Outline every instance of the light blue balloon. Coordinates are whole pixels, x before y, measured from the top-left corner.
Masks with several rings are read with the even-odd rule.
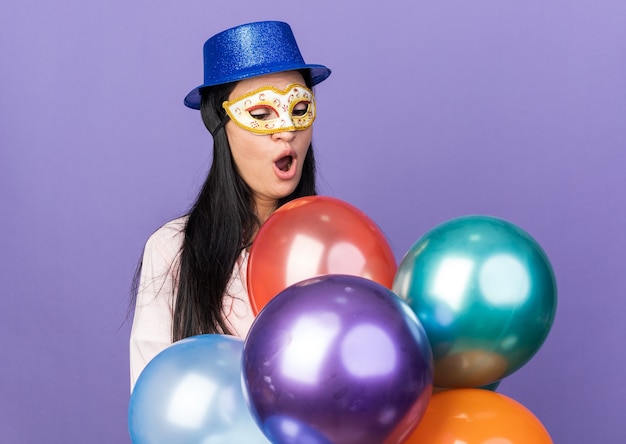
[[[547,256],[539,244],[526,232],[510,222],[495,217],[476,215],[453,219],[439,225],[421,237],[409,250],[400,263],[393,285],[393,291],[405,300],[417,315],[426,332],[432,347],[435,367],[434,378],[436,387],[453,388],[489,386],[518,370],[539,350],[550,330],[556,313],[557,299],[556,279]]]
[[[157,355],[145,368],[138,379],[130,399],[128,417],[130,438],[134,444],[230,444],[234,443],[265,444],[270,443],[256,424],[247,407],[241,384],[241,365],[244,340],[230,336],[213,334],[195,336],[176,342]]]

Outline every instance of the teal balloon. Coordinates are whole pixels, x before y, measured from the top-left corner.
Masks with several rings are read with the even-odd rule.
[[[234,443],[263,444],[270,443],[257,425],[248,408],[242,386],[242,369],[243,339],[217,334],[208,334],[189,337],[170,345],[151,360],[140,375],[131,395],[128,412],[128,426],[132,444],[230,444]]]
[[[501,380],[493,382],[492,383],[476,387],[474,388],[481,389],[482,389],[496,392],[501,382]],[[448,390],[451,388],[446,388],[434,387],[433,389],[433,393],[443,390]]]
[[[499,386],[501,382],[502,381],[495,381],[495,382],[478,387],[479,388],[486,390],[494,391],[495,392]]]
[[[543,249],[528,233],[510,222],[494,217],[477,215],[457,218],[438,225],[415,242],[400,263],[393,284],[393,291],[407,302],[422,323],[431,344],[434,360],[434,385],[438,387],[455,388],[488,386],[512,374],[530,360],[542,346],[553,324],[557,305],[557,286],[552,266]]]

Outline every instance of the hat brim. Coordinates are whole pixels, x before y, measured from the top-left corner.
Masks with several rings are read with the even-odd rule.
[[[304,65],[292,65],[280,67],[275,66],[251,70],[244,72],[239,71],[234,76],[222,78],[218,80],[200,85],[188,93],[184,100],[184,104],[188,107],[199,111],[201,102],[201,89],[212,86],[229,83],[273,73],[300,70],[309,69],[311,76],[311,86],[315,86],[329,77],[331,73],[330,69],[323,65],[306,64]]]

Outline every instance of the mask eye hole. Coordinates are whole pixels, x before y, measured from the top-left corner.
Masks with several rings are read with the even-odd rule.
[[[272,120],[278,118],[278,113],[272,107],[265,105],[258,105],[247,109],[247,111],[253,119],[260,121]]]
[[[293,115],[298,117],[306,115],[309,109],[310,103],[311,102],[305,101],[301,101],[295,105],[292,111]]]

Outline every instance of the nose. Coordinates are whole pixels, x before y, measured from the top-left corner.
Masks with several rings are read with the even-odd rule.
[[[294,139],[296,135],[296,131],[294,130],[290,130],[288,131],[283,131],[274,133],[271,135],[273,140],[280,141],[285,141],[289,142],[293,140]]]

